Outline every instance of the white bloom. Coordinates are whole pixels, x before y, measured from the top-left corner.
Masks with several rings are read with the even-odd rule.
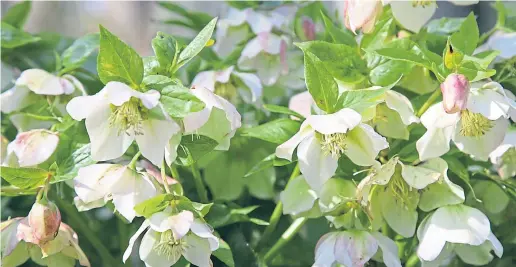
[[[190,90],[190,92],[206,104],[203,110],[189,114],[183,119],[184,127],[184,132],[187,134],[195,134],[204,135],[216,140],[219,144],[215,149],[222,150],[228,150],[230,145],[230,140],[235,134],[237,129],[241,127],[241,116],[233,105],[225,99],[215,94],[207,88],[201,87],[195,87]]]
[[[417,141],[417,149],[419,153],[420,160],[424,160],[435,157],[439,157],[449,151],[450,147],[450,140],[453,140],[456,146],[463,152],[471,155],[479,160],[487,160],[489,154],[499,146],[502,142],[509,124],[508,118],[514,111],[512,100],[506,97],[506,91],[496,82],[472,84],[468,99],[466,110],[452,114],[448,114],[444,109],[441,101],[431,107],[422,115],[421,120],[422,124],[427,128],[427,132]]]
[[[15,140],[10,143],[7,147],[7,154],[1,165],[17,167],[24,167],[35,166],[46,161],[55,151],[59,142],[59,137],[56,133],[46,130],[39,129],[41,130],[34,130],[18,133]]]
[[[516,128],[509,128],[502,143],[493,151],[489,155],[490,160],[495,166],[498,171],[499,175],[503,178],[508,178],[516,176]]]
[[[388,1],[389,2],[391,6],[392,13],[394,17],[402,26],[411,31],[417,32],[431,19],[437,8],[437,4],[436,1]],[[478,3],[478,0],[466,1],[462,1],[459,0],[455,1],[449,1],[456,5],[472,5]],[[385,4],[387,1],[384,1]]]
[[[512,32],[508,33],[501,31],[497,31],[492,34],[489,38],[486,43],[479,47],[475,50],[475,54],[481,52],[489,50],[495,50],[501,53],[497,56],[501,59],[509,59],[516,56],[516,52],[514,48],[516,44],[516,33]]]
[[[297,146],[297,153],[300,169],[309,184],[315,191],[319,191],[327,180],[333,176],[337,168],[339,158],[343,153],[347,156],[356,164],[362,166],[368,166],[373,164],[379,151],[388,147],[386,139],[375,132],[372,127],[366,124],[360,124],[361,116],[355,111],[349,108],[345,108],[335,113],[326,115],[312,115],[308,116],[301,126],[300,130],[289,140],[277,147],[276,152],[276,157],[292,160],[292,155]]]
[[[198,219],[194,219],[193,213],[189,211],[182,211],[173,215],[169,208],[164,211],[153,214],[150,219],[146,220],[131,238],[123,258],[125,262],[131,253],[135,242],[142,233],[147,230],[141,242],[139,251],[140,259],[143,260],[148,267],[167,267],[173,265],[183,256],[190,262],[195,265],[201,267],[208,267],[212,266],[210,258],[211,252],[215,250],[219,247],[219,241],[217,237],[212,234],[213,230],[206,224]]]
[[[469,261],[470,257],[462,257],[468,255],[472,246],[485,246],[489,247],[488,251],[492,248],[500,258],[503,252],[503,248],[501,244],[491,231],[488,218],[481,212],[477,209],[462,205],[448,205],[440,208],[425,218],[419,226],[417,235],[420,242],[417,253],[420,258],[425,261],[435,261],[448,243],[467,245],[465,246],[456,246],[455,251],[461,258]]]
[[[376,106],[373,115],[374,115],[373,120],[376,130],[383,136],[395,138],[408,139],[409,133],[407,126],[413,123],[419,123],[419,118],[414,114],[414,110],[412,104],[409,99],[402,94],[392,90],[387,90],[382,97],[384,102]],[[364,111],[362,116],[367,117]]]
[[[262,94],[262,86],[259,78],[254,74],[235,71],[233,66],[229,67],[219,71],[204,71],[197,74],[192,82],[192,87],[203,87],[208,89],[216,94],[225,98],[231,101],[239,94],[240,94],[246,103],[256,103]]]
[[[159,101],[160,96],[159,92],[152,90],[143,93],[132,89],[128,86],[119,82],[110,82],[96,95],[76,97],[69,102],[66,108],[70,115],[76,120],[86,119],[86,126],[91,142],[92,158],[98,161],[110,160],[122,156],[135,139],[142,154],[154,164],[159,166],[164,158],[165,148],[172,136],[180,131],[179,126],[163,111]]]
[[[388,267],[401,267],[401,263],[398,257],[398,249],[394,241],[383,235],[377,232],[357,231],[345,231],[341,232],[331,232],[321,237],[316,246],[315,253],[315,261],[312,267],[330,267],[337,263],[350,267],[355,266],[364,266],[377,252],[379,247],[382,251],[383,259],[384,264]]]
[[[316,108],[314,100],[309,91],[304,91],[304,92],[296,94],[290,98],[288,108],[296,112],[305,117],[311,116],[312,112],[311,113],[312,108]],[[296,117],[290,117],[294,119]]]
[[[108,201],[112,200],[116,210],[128,220],[131,221],[138,215],[134,209],[136,205],[156,195],[156,189],[152,183],[146,175],[135,171],[125,166],[113,164],[96,164],[80,168],[77,175],[74,179],[74,188],[78,198],[74,203],[80,204],[79,209],[86,210],[102,206]]]

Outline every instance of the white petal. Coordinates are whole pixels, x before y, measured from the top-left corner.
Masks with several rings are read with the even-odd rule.
[[[139,252],[140,259],[145,262],[147,267],[169,267],[174,264],[179,260],[180,256],[175,259],[170,259],[165,255],[159,254],[154,248],[157,243],[159,243],[160,233],[157,232],[151,229],[149,229],[145,234],[141,242]]]
[[[102,198],[91,202],[85,202],[78,197],[77,195],[75,198],[74,196],[74,204],[78,211],[81,212],[86,211],[97,208],[102,207],[107,203],[106,199]]]
[[[303,123],[300,128],[299,132],[298,132],[288,140],[276,148],[275,153],[276,157],[286,159],[290,161],[292,161],[292,157],[293,153],[298,145],[302,141],[310,135],[313,135],[313,130],[309,127],[307,123]]]
[[[248,15],[252,10],[253,9],[249,9],[241,10],[233,8],[229,8],[228,11],[226,18],[219,20],[219,23],[223,21],[227,23],[232,26],[237,26],[243,24],[246,20],[248,16]]]
[[[59,77],[53,75],[41,69],[29,69],[22,72],[20,76],[16,81],[16,86],[26,86],[32,91],[37,94],[48,95],[59,95],[64,93]]]
[[[197,266],[202,267],[211,267],[212,265],[210,258],[211,252],[210,246],[208,240],[199,237],[195,235],[188,235],[183,237],[188,245],[185,249],[183,255],[188,261]]]
[[[499,51],[500,53],[498,56],[504,59],[509,59],[516,55],[516,50],[513,49],[516,44],[516,33],[512,32],[513,33],[507,33],[502,31],[498,31],[491,35],[487,42],[488,48]]]
[[[128,246],[125,251],[123,255],[123,262],[125,263],[130,256],[132,252],[134,244],[139,237],[149,226],[149,221],[147,220],[145,220],[139,228],[131,238],[130,238]]]
[[[92,202],[106,197],[110,193],[113,186],[122,176],[126,170],[126,167],[120,165],[108,164],[96,164],[80,168],[77,175],[74,179],[74,188],[76,193],[81,200],[86,203]]]
[[[160,212],[153,214],[149,220],[151,224],[151,228],[156,231],[164,232],[171,229],[176,239],[181,239],[187,234],[191,227],[194,220],[193,212],[184,210],[175,215],[170,216],[170,213],[164,212]]]
[[[80,95],[87,95],[87,93],[84,87],[80,81],[75,77],[71,75],[67,74],[61,76],[66,79],[72,83],[73,87],[72,89],[68,89],[71,91],[65,91],[65,94],[73,94],[76,89],[78,90]]]
[[[70,100],[66,107],[66,110],[74,120],[81,120],[86,118],[99,109],[107,105],[108,105],[107,100],[103,97],[103,93],[99,93],[92,96],[79,96],[74,98]]]
[[[255,58],[253,62],[254,62],[254,69],[256,69],[257,75],[265,86],[271,86],[275,84],[279,78],[282,73],[283,65],[281,64],[281,60],[280,56],[275,57],[268,55],[261,54]]]
[[[378,232],[372,232],[371,235],[376,239],[378,244],[382,251],[383,259],[383,261],[387,267],[400,267],[402,266],[400,260],[398,256],[398,248],[395,242],[394,241]]]
[[[250,73],[246,73],[234,71],[233,74],[241,79],[244,84],[250,89],[251,93],[251,100],[252,102],[256,102],[262,95],[263,88],[260,79],[254,74]]]
[[[317,192],[322,189],[323,184],[334,175],[338,165],[338,159],[333,158],[331,155],[326,155],[321,149],[321,145],[315,136],[316,135],[311,135],[301,142],[299,145],[297,153],[298,157],[300,170],[310,187]]]
[[[418,238],[420,242],[417,250],[417,254],[422,260],[427,261],[432,261],[436,259],[440,254],[446,244],[446,240],[443,232],[439,228],[429,222],[433,216],[429,215],[423,220],[419,226],[417,233]]]
[[[404,124],[408,125],[412,123],[419,123],[419,118],[414,115],[414,110],[412,105],[409,99],[403,95],[397,92],[390,90],[385,93],[385,100],[386,104],[389,108],[394,110],[398,112]]]
[[[454,5],[461,6],[473,5],[479,3],[479,0],[447,0],[450,2],[454,4]]]
[[[154,90],[150,90],[143,93],[137,91],[133,89],[127,85],[121,82],[111,81],[106,84],[102,91],[105,91],[105,96],[112,105],[119,106],[130,100],[131,97],[135,97],[141,100],[143,105],[147,108],[150,109],[154,108],[159,102],[160,95],[158,91]]]
[[[119,132],[119,129],[110,124],[110,119],[111,112],[108,104],[104,103],[91,113],[86,119],[86,126],[91,143],[91,150],[92,158],[97,161],[102,161],[114,159],[122,156],[134,140],[134,133]]]
[[[410,192],[411,194],[408,198],[407,203],[395,197],[394,192],[389,188],[385,191],[379,191],[379,197],[381,200],[381,211],[384,219],[392,229],[404,237],[410,237],[414,235],[416,229],[418,214],[416,209],[419,197],[418,193],[414,190]]]
[[[180,127],[173,120],[169,119],[160,120],[156,119],[149,119],[141,122],[141,134],[137,134],[135,138],[142,155],[149,160],[156,166],[160,166],[164,158],[165,152],[165,148],[174,134],[176,134],[180,131]]]
[[[355,33],[357,29],[361,28],[367,24],[372,21],[374,24],[374,18],[376,17],[377,9],[378,5],[382,6],[377,0],[371,1],[362,1],[358,0],[356,1],[347,1],[347,6],[345,10],[345,14],[348,20],[350,29]]]
[[[429,159],[438,157],[446,153],[450,150],[450,144],[455,126],[451,126],[444,128],[435,128],[437,127],[428,128],[426,133],[416,142],[416,147],[419,154],[419,159],[422,161]]]
[[[404,27],[409,30],[417,33],[430,19],[433,15],[437,7],[436,3],[432,2],[425,6],[418,5],[415,7],[412,6],[412,2],[406,1],[392,1],[390,4],[393,15],[400,24]]]
[[[335,231],[324,235],[319,239],[315,248],[315,261],[312,267],[332,267],[334,262],[336,261],[335,256],[334,250],[336,239],[338,235]]]
[[[36,94],[45,95],[56,95],[69,94],[74,91],[73,85],[71,82],[65,79],[52,75],[50,76],[49,76],[42,82],[40,86],[37,90],[33,90]]]
[[[256,36],[256,37],[249,41],[242,51],[240,57],[237,64],[245,69],[248,69],[240,65],[243,65],[241,64],[247,65],[246,62],[254,58],[264,49],[262,46],[259,36]]]
[[[434,158],[421,164],[417,166],[406,165],[402,164],[402,175],[405,181],[412,187],[418,189],[422,189],[435,182],[443,175],[443,172],[446,172],[448,167],[446,162],[440,158]]]
[[[491,232],[488,237],[488,239],[491,244],[494,251],[496,255],[500,258],[503,256],[503,247],[501,243],[495,235]]]
[[[155,196],[157,192],[156,189],[152,183],[147,177],[129,169],[127,169],[122,176],[116,183],[111,191],[113,195],[113,203],[117,211],[129,221],[131,221],[138,215],[134,209],[135,206],[140,203]]]
[[[218,249],[219,245],[219,240],[213,233],[213,229],[209,228],[211,227],[197,218],[196,220],[194,220],[191,226],[191,231],[196,235],[200,237],[208,240],[210,247],[211,251]]]
[[[491,152],[489,156],[492,163],[494,164],[498,164],[500,159],[506,151],[510,149],[511,147],[515,147],[516,145],[516,129],[512,128],[509,128],[502,142],[495,150]]]
[[[435,104],[428,109],[421,117],[421,122],[427,129],[432,128],[445,128],[451,126],[456,125],[459,119],[459,113],[451,114],[447,114],[443,107],[442,102],[438,102],[440,103]]]
[[[313,206],[317,197],[317,195],[310,187],[303,176],[296,177],[288,183],[284,191],[280,192],[280,200],[283,204],[283,214],[290,214],[295,215],[300,213],[306,211],[310,210]]]
[[[247,21],[249,24],[252,30],[255,34],[263,33],[264,32],[269,33],[272,29],[273,25],[269,18],[266,16],[258,12],[256,12],[252,10],[247,10],[248,14]]]
[[[362,266],[371,259],[373,255],[377,252],[378,248],[378,243],[374,237],[368,232],[364,231],[348,231],[344,232],[340,232],[337,238],[334,251],[336,259],[338,262],[347,266]],[[352,265],[347,265],[351,261]]]
[[[167,165],[169,165],[173,164],[173,163],[177,157],[177,149],[179,146],[181,139],[182,135],[181,133],[177,133],[172,136],[169,141],[166,147],[165,148],[165,158]]]
[[[504,96],[498,90],[488,89],[483,89],[475,90],[471,89],[468,99],[467,109],[474,113],[479,113],[483,115],[487,118],[491,120],[495,120],[501,117],[507,118],[509,111],[511,107]],[[488,88],[496,88],[500,85],[496,83],[489,83],[482,86]]]
[[[456,131],[453,139],[457,147],[463,152],[471,155],[479,160],[486,161],[488,158],[490,153],[496,149],[502,142],[509,125],[509,119],[501,118],[495,121],[492,121],[493,127],[483,135],[478,137],[470,137],[462,136],[460,132],[461,127],[460,123]]]
[[[204,72],[199,72],[194,78],[192,82],[192,87],[203,87],[213,92],[215,91],[215,82],[216,84],[215,75],[215,71],[202,71]]]
[[[309,92],[310,91],[305,91],[301,93],[299,93],[291,97],[289,101],[289,109],[295,111],[305,117],[309,117],[311,114],[311,108],[314,102],[313,98]]]
[[[366,124],[360,124],[359,126],[354,128],[347,134],[346,139],[346,148],[345,153],[350,159],[354,163],[361,166],[369,166],[375,163],[375,159],[380,151],[388,147],[388,143],[385,137],[383,137],[374,131],[372,127]]]
[[[354,128],[360,123],[361,119],[361,115],[357,112],[353,110],[348,108],[344,108],[335,113],[326,115],[311,115],[306,118],[306,122],[316,131],[322,134],[345,133],[349,130]]]
[[[33,130],[31,131],[19,133],[16,138],[12,143],[11,147],[13,152],[17,155],[19,167],[34,166],[44,162],[53,154],[56,149],[59,142],[59,138],[57,134],[46,130]]]
[[[3,92],[0,96],[0,108],[1,112],[6,113],[10,113],[14,111],[20,110],[26,107],[31,104],[30,90],[24,86],[16,86],[12,88]]]
[[[246,39],[250,32],[249,28],[246,26],[239,26],[235,27],[226,21],[225,22],[222,18],[217,25],[216,31],[215,35],[217,40],[213,48],[216,53],[222,58],[228,57],[234,50],[234,46],[241,43]]]

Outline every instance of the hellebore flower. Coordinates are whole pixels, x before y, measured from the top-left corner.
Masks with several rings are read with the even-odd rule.
[[[378,0],[370,0],[366,1],[360,0],[345,0],[343,3],[343,11],[344,23],[347,28],[356,34],[356,30],[361,29],[365,33],[369,33],[373,31],[376,20],[379,18],[383,8],[382,1]]]
[[[79,210],[83,211],[103,206],[107,201],[112,200],[117,211],[129,221],[133,221],[134,217],[139,216],[134,209],[136,205],[156,195],[156,189],[146,174],[135,171],[126,166],[111,164],[95,164],[89,166],[80,168],[77,175],[74,179],[74,188],[77,195],[75,202]]]
[[[204,71],[197,74],[192,82],[192,87],[203,87],[208,89],[217,95],[222,97],[233,103],[238,103],[238,96],[239,94],[246,103],[256,103],[260,98],[262,94],[262,86],[259,78],[254,74],[235,71],[233,65],[227,68],[219,71]]]
[[[46,130],[33,130],[20,133],[16,136],[15,140],[8,144],[7,149],[7,154],[1,165],[15,167],[22,167],[35,166],[44,162],[49,159],[56,149],[59,142],[59,137],[56,133]]]
[[[504,179],[516,176],[516,128],[509,128],[502,143],[494,150],[489,154],[490,161],[494,164],[500,176]]]
[[[503,246],[491,231],[490,223],[486,215],[474,208],[460,204],[454,205],[444,206],[438,209],[423,220],[419,226],[417,235],[420,242],[419,246],[417,250],[417,254],[423,261],[432,262],[443,258],[441,253],[446,254],[453,250],[462,259],[469,264],[487,264],[492,258],[489,251],[493,249],[497,256],[501,257],[503,253]],[[474,261],[481,255],[489,254],[488,260],[476,262]]]
[[[462,203],[465,199],[463,190],[448,179],[447,174],[448,167],[446,162],[439,158],[432,159],[417,166],[404,165],[395,157],[385,164],[380,167],[376,167],[368,176],[361,181],[357,188],[357,196],[363,206],[369,206],[373,217],[373,225],[380,225],[382,218],[386,221],[391,228],[404,237],[409,237],[414,234],[416,227],[418,214],[417,209],[418,205],[422,210],[427,211],[443,205]],[[421,194],[418,191],[424,189]]]
[[[345,108],[335,113],[326,115],[312,115],[308,116],[301,126],[299,131],[290,139],[276,148],[276,157],[292,160],[293,151],[298,147],[297,152],[301,172],[310,186],[316,191],[319,191],[327,180],[333,176],[337,168],[339,158],[343,154],[349,157],[351,161],[360,166],[368,166],[373,164],[380,150],[387,148],[388,144],[385,138],[376,133],[371,126],[361,123],[361,115],[352,109]]]
[[[469,82],[465,76],[461,74],[450,74],[446,79],[440,86],[443,98],[443,107],[447,114],[451,114],[456,113],[462,110],[466,109],[467,106],[470,87]]]
[[[421,117],[422,124],[427,128],[427,132],[417,141],[416,146],[419,153],[419,157],[421,161],[431,158],[438,157],[449,151],[450,147],[450,140],[453,140],[456,146],[463,152],[471,155],[479,160],[487,160],[490,153],[496,149],[502,142],[509,124],[508,117],[514,113],[514,100],[509,99],[504,89],[497,82],[489,82],[487,83],[476,83],[472,84],[467,100],[467,104],[464,110],[451,114],[446,112],[443,102],[439,102],[428,109]],[[443,95],[443,100],[451,102],[454,98],[447,95]]]
[[[58,233],[61,222],[61,215],[59,210],[55,204],[50,201],[47,200],[43,201],[34,203],[27,217],[29,226],[32,230],[32,235],[34,239],[33,243],[38,244],[42,244],[54,239]]]
[[[330,267],[337,263],[347,267],[356,266],[364,266],[378,251],[380,247],[383,257],[383,262],[388,267],[401,267],[401,263],[398,257],[398,249],[394,241],[378,232],[372,232],[352,230],[354,231],[331,232],[322,236],[317,243],[315,250],[315,261],[312,267]]]
[[[208,89],[203,87],[194,87],[189,91],[206,104],[203,110],[189,114],[183,119],[184,129],[185,134],[197,134],[209,137],[215,140],[220,144],[214,149],[221,150],[228,150],[230,145],[230,140],[235,134],[237,129],[241,127],[241,117],[235,107],[228,101],[222,97],[218,96]]]
[[[76,120],[86,119],[86,127],[90,137],[92,158],[98,161],[104,161],[114,159],[122,156],[135,139],[143,156],[150,160],[154,165],[160,165],[164,157],[165,148],[172,136],[180,131],[179,126],[163,110],[159,100],[161,94],[153,89],[143,93],[132,89],[128,85],[118,82],[108,82],[100,92],[91,96],[82,96],[73,98],[66,107],[69,114]]]
[[[182,211],[178,213],[172,213],[169,207],[165,211],[156,213],[143,223],[136,233],[130,239],[129,244],[123,256],[124,262],[129,258],[135,242],[142,233],[147,230],[140,244],[139,253],[140,257],[148,267],[166,267],[174,264],[183,256],[190,262],[195,265],[201,267],[209,267],[213,265],[210,259],[211,252],[219,248],[219,241],[217,237],[212,234],[213,230],[205,223],[198,219],[194,219],[194,214],[190,211]]]
[[[388,137],[406,139],[409,137],[409,132],[407,126],[413,123],[419,123],[419,118],[414,114],[414,110],[412,104],[409,99],[402,94],[392,90],[387,90],[382,97],[383,103],[378,104],[374,110],[375,114],[373,121],[376,131],[382,135]]]
[[[27,218],[18,217],[1,223],[2,251],[2,267],[13,267],[21,265],[30,258],[39,265],[48,266],[71,267],[75,266],[75,261],[78,260],[80,265],[89,267],[90,264],[86,256],[79,246],[77,234],[65,223],[60,223],[58,232],[54,239],[48,241],[43,243],[34,243],[33,230],[29,223]]]

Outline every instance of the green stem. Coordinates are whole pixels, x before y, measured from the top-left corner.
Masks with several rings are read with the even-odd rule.
[[[81,217],[78,211],[74,209],[74,207],[59,198],[54,198],[57,204],[61,209],[66,214],[68,218],[74,226],[75,230],[79,230],[82,234],[82,236],[86,238],[93,248],[95,248],[102,260],[104,266],[118,266],[118,263],[109,252],[108,248],[105,247],[103,242],[94,235],[92,230],[88,226],[85,222],[84,218]]]
[[[418,111],[417,113],[417,117],[421,117],[423,113],[429,109],[430,107],[440,95],[441,93],[440,89],[438,87],[432,94],[421,107]]]
[[[179,174],[177,169],[172,163],[169,167],[170,171],[171,171],[172,177],[173,178],[179,182],[180,178],[179,180]]]
[[[283,209],[283,203],[279,200],[269,220],[269,224],[266,228],[257,246],[257,250],[261,247],[266,244],[266,242],[270,237],[270,236],[274,231],[281,217]],[[300,174],[299,164],[296,164],[296,165],[287,183],[287,185],[296,177]]]
[[[281,237],[265,255],[263,260],[267,263],[269,263],[286,244],[296,235],[308,219],[303,217],[295,220],[289,227],[282,235]]]
[[[195,162],[191,164],[190,168],[193,175],[196,189],[200,199],[202,203],[208,203],[209,201],[206,189],[201,176],[200,172],[195,163]]]
[[[411,255],[408,259],[405,264],[405,267],[413,267],[417,266],[418,262],[419,264],[419,259],[416,253],[415,253]]]
[[[128,165],[129,168],[134,170],[135,168],[136,163],[139,158],[141,155],[141,151],[138,151],[133,157],[131,161]]]

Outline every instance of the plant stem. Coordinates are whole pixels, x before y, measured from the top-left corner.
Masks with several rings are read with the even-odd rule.
[[[93,248],[97,251],[101,258],[104,266],[118,266],[118,263],[113,257],[103,243],[98,237],[94,235],[92,230],[88,226],[85,222],[84,218],[82,218],[77,210],[75,210],[73,206],[64,202],[61,198],[56,197],[54,199],[58,205],[75,227],[74,226],[75,230],[79,230],[82,234],[82,236],[86,238]]]
[[[207,192],[200,173],[199,170],[194,161],[194,163],[192,163],[190,167],[193,175],[196,189],[200,199],[202,203],[208,203],[209,201],[207,194]]]
[[[257,246],[257,250],[261,247],[266,244],[266,242],[270,237],[270,236],[274,231],[281,217],[283,209],[283,205],[281,201],[278,201],[274,210],[269,220],[269,224],[266,228]],[[292,172],[287,184],[299,175],[300,171],[299,166],[299,164],[297,164]]]
[[[171,171],[172,177],[173,178],[178,181],[180,180],[179,178],[179,174],[177,169],[172,163],[169,167],[170,171]]]
[[[440,89],[438,87],[432,94],[421,107],[418,111],[416,115],[417,117],[421,117],[424,112],[428,110],[428,109],[434,102],[439,96],[441,93]]]
[[[134,170],[135,168],[136,163],[139,158],[141,154],[141,151],[138,151],[132,159],[128,166],[129,168]]]
[[[165,166],[166,168],[165,160],[162,161],[161,172],[161,176],[162,182],[164,186],[166,193],[170,194],[170,189],[167,178],[166,174],[165,170],[166,172]]]
[[[295,220],[289,227],[282,235],[281,237],[265,255],[263,260],[267,263],[269,263],[284,246],[296,235],[308,219],[303,217]]]
[[[408,259],[405,264],[406,267],[412,267],[417,266],[418,262],[419,264],[419,259],[416,253],[415,253],[411,255]]]

